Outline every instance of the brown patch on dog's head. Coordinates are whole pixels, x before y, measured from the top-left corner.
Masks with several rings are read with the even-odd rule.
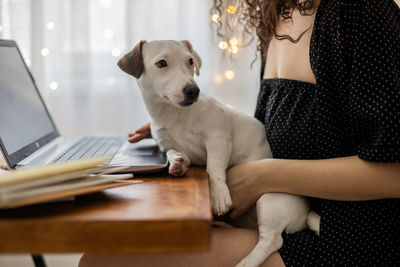
[[[198,77],[200,73],[199,71],[201,67],[202,63],[200,56],[197,53],[193,48],[191,44],[188,40],[183,40],[182,42],[187,48],[193,56],[194,58],[195,72]]]
[[[120,69],[138,79],[139,79],[143,72],[144,68],[144,64],[142,52],[142,48],[143,44],[147,41],[142,40],[135,46],[133,50],[125,55],[118,61],[118,65]]]

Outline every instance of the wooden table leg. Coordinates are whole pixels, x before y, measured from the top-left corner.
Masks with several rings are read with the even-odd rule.
[[[35,267],[46,267],[46,264],[42,255],[32,255],[32,258],[34,262]]]

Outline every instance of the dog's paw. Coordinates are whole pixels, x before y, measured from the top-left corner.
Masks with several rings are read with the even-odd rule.
[[[226,184],[224,183],[219,183],[211,185],[211,193],[212,209],[213,213],[218,215],[220,216],[224,214],[229,211],[232,205],[232,201],[230,195],[229,190]]]
[[[176,153],[173,159],[171,160],[169,170],[169,174],[179,177],[184,175],[188,169],[188,167],[186,163],[185,164],[185,160],[181,153]]]

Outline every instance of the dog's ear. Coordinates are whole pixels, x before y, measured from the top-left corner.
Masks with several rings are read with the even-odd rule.
[[[200,56],[198,54],[193,48],[191,44],[188,40],[183,40],[182,42],[192,54],[194,59],[195,71],[196,75],[199,76],[200,74],[200,70],[202,63]]]
[[[143,72],[144,68],[144,64],[142,52],[142,48],[143,44],[147,41],[142,40],[135,46],[133,50],[125,55],[118,61],[118,65],[120,69],[138,79],[139,79]]]

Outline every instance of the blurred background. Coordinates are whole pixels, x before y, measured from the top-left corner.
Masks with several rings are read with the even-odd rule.
[[[259,84],[260,63],[257,61],[250,69],[250,64],[255,58],[255,42],[250,46],[235,49],[233,57],[229,58],[225,43],[220,44],[211,25],[219,19],[209,14],[213,0],[31,0],[0,0],[0,38],[16,40],[42,94],[59,129],[62,134],[86,134],[103,132],[112,133],[132,131],[149,120],[135,79],[122,72],[116,65],[117,61],[141,40],[155,40],[160,39],[189,40],[202,59],[203,63],[200,76],[195,78],[202,92],[212,95],[225,104],[251,115],[254,111]],[[241,41],[238,37],[231,41],[239,47]]]
[[[221,43],[212,27],[220,18],[210,13],[213,0],[0,0],[0,39],[12,39],[16,41],[60,132],[66,135],[102,133],[127,133],[148,122],[149,118],[135,79],[122,72],[116,65],[117,61],[141,40],[155,40],[160,39],[189,40],[202,59],[203,63],[200,76],[195,78],[202,92],[212,95],[225,104],[253,116],[259,85],[260,62],[256,61],[250,69],[250,64],[255,58],[255,42],[245,48],[239,47],[242,41],[239,36]],[[44,255],[48,266],[66,267],[77,266],[80,254],[71,255]],[[27,255],[0,255],[0,267],[20,267],[33,266],[31,258]]]

